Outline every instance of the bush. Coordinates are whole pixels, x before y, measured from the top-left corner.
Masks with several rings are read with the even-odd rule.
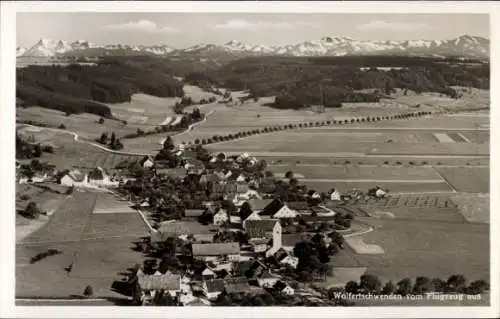
[[[93,289],[91,285],[87,285],[84,290],[83,294],[86,298],[87,297],[93,296]]]
[[[58,127],[60,129],[66,129],[65,125],[61,123]]]

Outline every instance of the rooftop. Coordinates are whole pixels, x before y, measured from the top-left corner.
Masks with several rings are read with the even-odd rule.
[[[240,251],[239,243],[233,242],[231,243],[219,243],[197,244],[192,244],[192,251],[194,256],[216,256],[221,255],[238,254]]]
[[[253,211],[261,211],[271,203],[274,201],[271,199],[251,199],[253,200],[249,200],[248,202]]]
[[[146,275],[139,271],[138,276],[138,282],[141,289],[146,290],[160,290],[162,289],[170,291],[175,291],[180,290],[181,279],[179,275],[167,274],[163,274]]]
[[[220,292],[224,290],[225,288],[225,281],[222,279],[211,279],[213,280],[209,280],[205,281],[205,283],[207,288],[207,292],[211,293],[212,292]]]
[[[280,222],[276,219],[268,219],[266,220],[247,220],[245,223],[245,228],[250,238],[266,237],[267,233],[268,233],[272,232],[276,224]]]

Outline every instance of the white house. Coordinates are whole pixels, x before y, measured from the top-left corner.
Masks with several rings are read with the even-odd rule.
[[[143,158],[141,162],[141,166],[144,168],[150,168],[154,166],[154,161],[152,157],[151,156],[147,156]]]
[[[296,269],[298,264],[299,260],[298,258],[290,255],[287,255],[287,256],[278,262],[283,265],[288,265],[295,269]]]
[[[277,281],[273,286],[274,289],[278,291],[282,294],[287,295],[294,295],[295,291],[292,287],[285,282],[281,281]]]
[[[272,215],[272,218],[278,219],[285,218],[296,218],[298,215],[297,211],[291,210],[285,203],[277,212]]]
[[[335,201],[340,201],[341,199],[341,195],[337,190],[333,190],[333,191],[330,195],[330,200]]]
[[[208,267],[204,269],[202,273],[202,278],[204,281],[209,280],[215,279],[216,277],[216,275],[214,271]]]
[[[221,208],[217,211],[217,212],[213,217],[213,221],[214,225],[219,226],[220,226],[229,221],[229,218],[226,210]]]
[[[264,238],[255,238],[249,240],[249,243],[252,247],[253,252],[257,253],[264,252],[267,250],[267,246],[268,240]]]
[[[83,183],[85,179],[85,176],[78,170],[72,170],[72,171],[63,176],[60,181],[61,185],[68,186],[68,187],[72,186],[76,186]]]
[[[270,288],[274,286],[279,280],[279,277],[275,276],[268,270],[265,271],[264,270],[260,276],[258,276],[257,281],[259,286],[265,288]]]

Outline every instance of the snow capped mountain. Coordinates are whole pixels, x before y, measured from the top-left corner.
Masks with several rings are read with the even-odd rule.
[[[16,50],[16,57],[22,56],[26,51],[26,48],[21,47],[17,47]]]
[[[69,55],[78,53],[92,55],[112,55],[119,51],[142,53],[158,55],[169,55],[180,56],[184,55],[204,57],[216,57],[220,55],[227,55],[233,57],[268,55],[303,56],[329,56],[385,54],[423,56],[460,56],[482,58],[488,58],[490,50],[490,40],[485,38],[467,35],[463,35],[454,39],[448,40],[430,40],[376,41],[358,40],[341,36],[323,37],[318,40],[310,40],[282,46],[271,46],[247,44],[237,40],[232,40],[222,45],[210,44],[199,44],[183,49],[175,49],[166,45],[155,45],[151,46],[137,45],[115,44],[100,46],[84,40],[78,40],[71,43],[62,40],[56,41],[49,39],[42,39],[29,49],[25,50],[18,48],[16,55],[21,56],[48,57],[58,55]],[[101,49],[96,51],[88,49]]]

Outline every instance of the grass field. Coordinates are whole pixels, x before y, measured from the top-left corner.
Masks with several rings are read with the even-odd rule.
[[[458,209],[467,221],[471,222],[486,223],[490,223],[490,196],[482,194],[466,194],[462,193],[451,197],[451,199],[458,207]]]
[[[42,157],[42,161],[47,161],[57,166],[57,169],[70,169],[74,167],[93,168],[100,166],[106,168],[113,168],[122,161],[136,160],[142,156],[114,154],[97,148],[80,141],[75,141],[73,135],[61,132],[50,132],[53,133],[49,140],[54,146],[54,154],[44,153]],[[43,132],[49,130],[41,130]]]
[[[490,172],[489,168],[477,167],[463,167],[459,168],[447,167],[435,167],[436,171],[443,176],[443,178],[455,188],[459,192],[482,193],[489,193],[490,176]]]
[[[364,222],[370,224],[376,230],[363,236],[364,243],[380,245],[386,253],[382,255],[355,255],[361,266],[367,267],[369,272],[377,275],[384,281],[391,280],[395,281],[407,277],[413,278],[420,276],[448,278],[452,274],[463,274],[468,280],[489,279],[489,232],[488,225],[449,222],[423,221],[400,219],[384,219],[362,218]]]
[[[424,182],[414,183],[390,182],[389,181],[379,182],[326,182],[308,181],[306,180],[302,183],[306,185],[309,189],[313,189],[320,192],[327,192],[333,188],[338,190],[341,192],[346,192],[355,188],[360,189],[365,192],[379,183],[383,187],[389,189],[389,191],[395,193],[418,192],[447,192],[451,191],[450,187],[445,182],[437,183],[428,183]]]
[[[288,171],[302,174],[307,179],[356,179],[405,180],[441,180],[441,177],[430,167],[378,167],[375,169],[372,167],[350,165],[325,167],[321,166],[295,165],[268,165],[267,169],[277,173],[284,173]]]
[[[72,196],[52,217],[47,225],[27,238],[21,243],[16,246],[16,297],[55,297],[66,298],[75,295],[82,295],[84,288],[90,284],[94,289],[94,297],[121,297],[110,289],[113,282],[121,278],[120,273],[143,260],[143,256],[139,253],[132,250],[132,242],[146,234],[145,224],[137,213],[133,214],[93,214],[96,201],[101,208],[105,204],[109,206],[116,204],[120,207],[121,202],[117,200],[113,201],[109,194],[101,193],[86,193],[75,191]],[[59,249],[62,253],[42,260],[34,264],[27,263],[32,256],[50,249]],[[63,269],[72,264],[71,273]]]

